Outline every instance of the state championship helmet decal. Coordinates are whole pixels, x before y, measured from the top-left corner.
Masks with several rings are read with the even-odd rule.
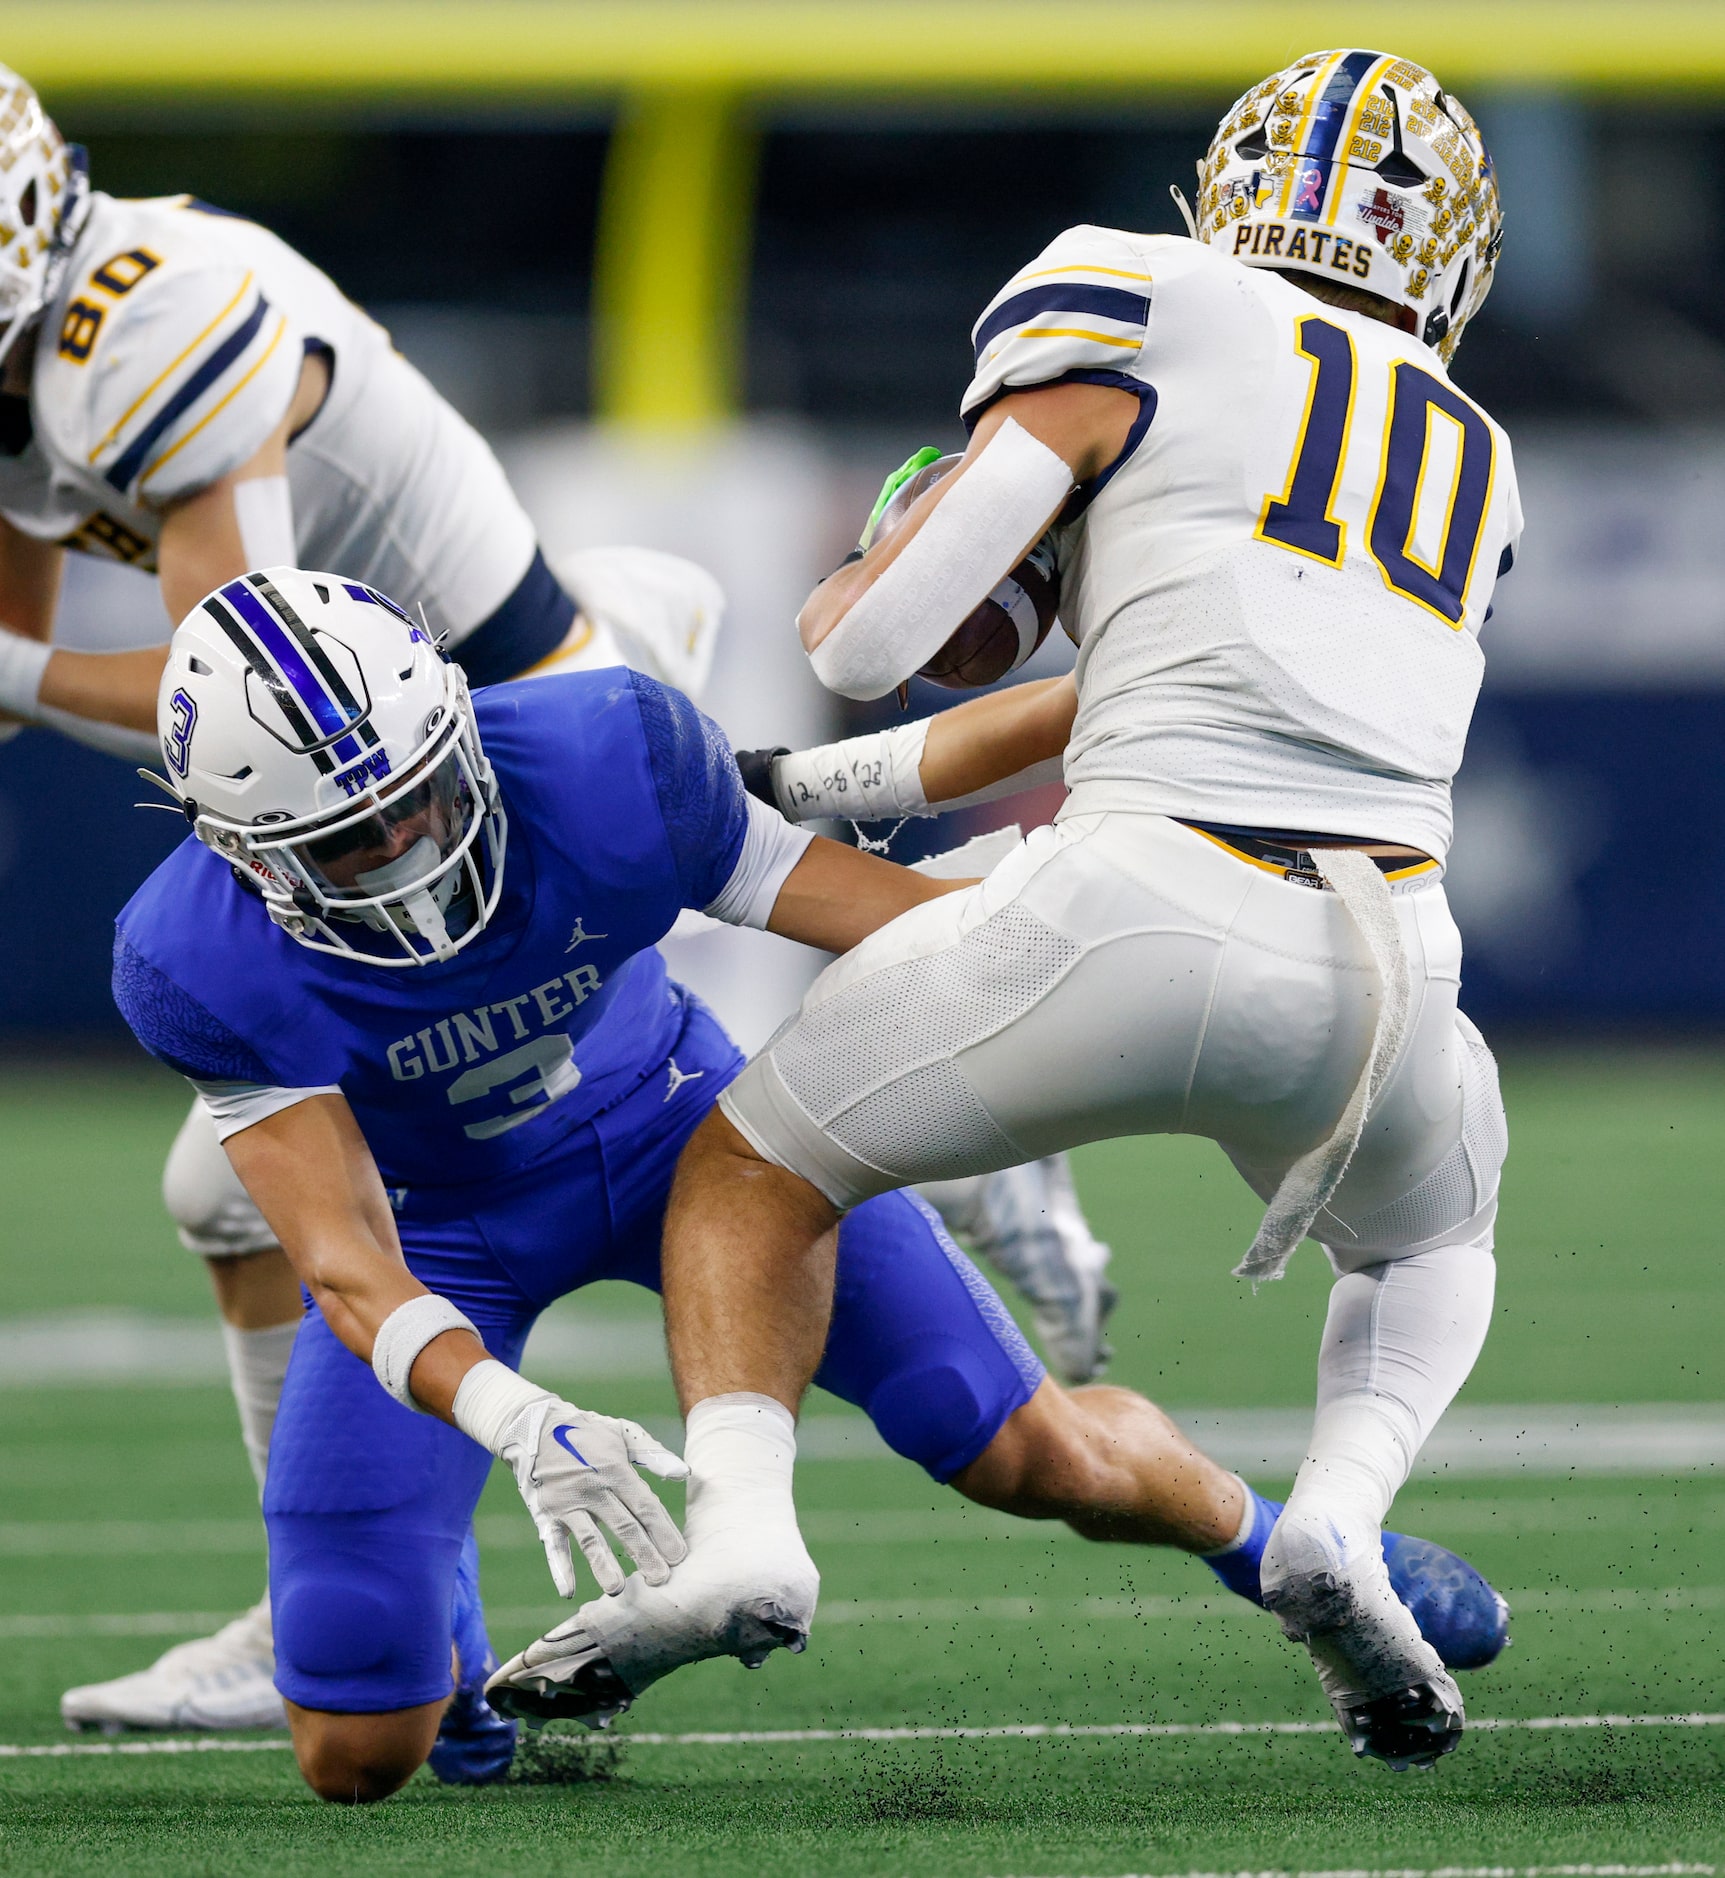
[[[54,296],[88,211],[90,193],[83,149],[66,144],[29,84],[6,66],[0,66],[0,361]]]
[[[1417,336],[1449,361],[1467,321],[1486,298],[1502,238],[1498,189],[1491,159],[1472,117],[1426,68],[1391,55],[1358,48],[1312,53],[1255,86],[1226,115],[1198,172],[1197,238],[1249,265],[1305,272],[1354,285],[1408,311]]]
[[[261,895],[274,922],[305,946],[385,968],[424,965],[452,958],[487,925],[501,890],[507,824],[460,669],[442,658],[428,632],[373,588],[332,575],[279,567],[247,574],[208,595],[175,631],[158,698],[158,728],[169,782],[199,840],[231,863],[242,881]]]

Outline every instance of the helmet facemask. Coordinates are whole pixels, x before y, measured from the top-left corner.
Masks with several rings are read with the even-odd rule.
[[[263,894],[273,920],[305,946],[389,967],[420,965],[451,959],[483,930],[499,895],[506,830],[491,776],[465,709],[445,713],[400,775],[335,812],[292,819],[266,817],[250,825],[220,824],[201,816],[198,834],[240,864]]]

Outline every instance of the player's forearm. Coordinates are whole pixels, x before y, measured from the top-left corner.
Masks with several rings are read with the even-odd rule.
[[[770,783],[772,802],[788,819],[799,822],[834,817],[868,821],[940,813],[1046,780],[1058,780],[1058,768],[1076,712],[1076,686],[1069,677],[1037,682],[975,699],[934,718],[767,759],[767,753],[749,753],[743,771],[757,793],[765,793],[764,775]]]
[[[37,705],[78,717],[150,734],[155,732],[157,691],[168,653],[165,645],[119,652],[93,653],[56,648],[43,671]]]
[[[834,953],[845,952],[888,922],[913,907],[972,883],[929,879],[887,861],[828,840],[816,839],[784,882],[767,923],[767,930]]]
[[[919,779],[928,805],[945,807],[1044,762],[1063,756],[1077,711],[1076,683],[1068,676],[1017,686],[973,699],[931,720],[919,767]]]

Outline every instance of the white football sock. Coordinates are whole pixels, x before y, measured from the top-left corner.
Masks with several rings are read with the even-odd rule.
[[[1289,1498],[1289,1510],[1341,1519],[1354,1526],[1379,1527],[1426,1439],[1474,1365],[1489,1327],[1496,1279],[1490,1226],[1472,1243],[1439,1247],[1343,1275],[1333,1287],[1320,1355],[1317,1413],[1308,1452]]]
[[[744,1533],[769,1546],[777,1537],[790,1536],[801,1550],[791,1486],[796,1449],[794,1419],[789,1410],[770,1396],[735,1392],[704,1399],[690,1410],[686,1423],[684,1457],[693,1473],[688,1488],[684,1526],[690,1547],[721,1534]]]
[[[239,1415],[244,1445],[261,1494],[265,1480],[270,1440],[288,1365],[300,1320],[258,1329],[241,1329],[223,1321],[222,1330],[232,1389]]]

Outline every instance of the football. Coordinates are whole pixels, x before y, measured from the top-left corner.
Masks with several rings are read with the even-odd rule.
[[[967,617],[917,675],[947,688],[972,688],[990,685],[1025,663],[1040,646],[1057,618],[1059,599],[1059,574],[1051,532],[1044,535],[1024,558]],[[869,544],[888,538],[920,496],[959,465],[963,458],[953,453],[931,462],[907,480],[880,513]]]

